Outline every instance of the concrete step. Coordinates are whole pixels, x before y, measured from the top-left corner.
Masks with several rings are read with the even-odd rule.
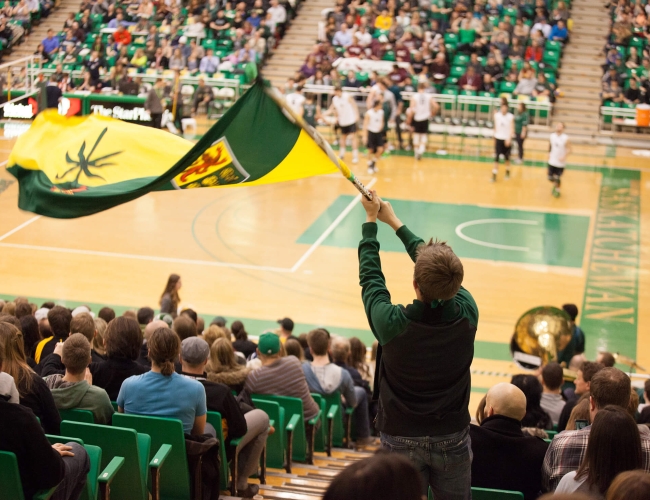
[[[554,108],[554,112],[570,111],[580,113],[592,113],[600,108],[600,100],[598,99],[586,101],[575,100],[563,98],[560,102],[556,103]]]
[[[596,78],[600,79],[603,73],[601,68],[598,66],[593,67],[587,66],[572,66],[568,65],[562,67],[561,72],[561,76],[564,77],[568,76],[575,77]]]
[[[597,111],[593,113],[585,114],[587,113],[578,113],[571,111],[566,111],[554,110],[554,119],[563,121],[582,126],[584,124],[590,124],[598,121],[599,117],[599,113]]]
[[[563,93],[561,101],[570,100],[586,101],[590,102],[594,100],[600,101],[600,89],[592,88],[581,87],[575,89],[571,87],[567,87],[563,85],[559,85]]]

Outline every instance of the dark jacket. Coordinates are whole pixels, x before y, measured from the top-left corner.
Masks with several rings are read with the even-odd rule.
[[[541,490],[541,471],[548,444],[539,438],[523,435],[520,421],[501,415],[495,415],[485,419],[480,426],[470,425],[470,436],[473,455],[472,468],[472,487],[519,491],[523,493],[525,500],[537,499]]]
[[[60,88],[56,85],[48,84],[46,88],[47,103],[47,107],[56,109],[62,96],[62,92]]]
[[[438,436],[460,432],[471,423],[468,408],[471,389],[470,367],[473,359],[475,338],[478,321],[478,308],[470,293],[462,287],[453,299],[426,304],[417,300],[407,307],[392,304],[381,268],[376,223],[365,223],[362,227],[362,239],[359,245],[360,282],[364,306],[371,330],[379,342],[375,380],[375,396],[379,398],[376,426],[379,431],[396,436]],[[425,242],[413,234],[405,225],[396,232],[414,263],[417,257],[417,248]]]
[[[229,445],[231,439],[235,439],[245,435],[247,431],[247,424],[243,413],[240,407],[228,386],[218,383],[208,381],[205,373],[201,376],[181,372],[182,375],[199,381],[204,386],[206,394],[206,404],[208,411],[219,412],[223,419],[227,421],[227,434],[226,443]]]
[[[111,401],[116,401],[123,381],[133,375],[140,375],[149,371],[149,368],[129,359],[121,358],[109,358],[100,362],[93,362],[88,366],[92,375],[92,385],[103,388],[107,393]],[[57,354],[53,353],[45,359],[43,363],[42,374],[44,377],[49,375],[65,373],[65,368],[61,361],[61,357]]]
[[[65,466],[63,460],[57,451],[53,449],[46,438],[42,429],[31,410],[20,405],[7,402],[4,398],[0,398],[0,429],[4,429],[0,434],[0,450],[12,452],[16,455],[24,494],[25,498],[32,498],[37,490],[53,487],[63,480],[65,472]]]
[[[650,406],[645,406],[642,410],[639,416],[638,417],[638,423],[641,424],[650,424]]]
[[[249,340],[236,340],[232,343],[235,351],[241,352],[247,359],[254,353],[255,353],[257,348],[257,344]]]
[[[33,374],[32,376],[33,382],[30,394],[20,395],[20,405],[29,408],[40,419],[41,425],[45,433],[57,435],[60,433],[60,426],[61,418],[56,406],[51,392],[44,381],[40,376]]]

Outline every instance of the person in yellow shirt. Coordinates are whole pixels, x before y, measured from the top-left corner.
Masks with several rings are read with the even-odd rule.
[[[375,23],[375,28],[383,30],[388,30],[392,27],[393,19],[388,13],[388,10],[385,9],[381,11],[381,15],[377,16]]]

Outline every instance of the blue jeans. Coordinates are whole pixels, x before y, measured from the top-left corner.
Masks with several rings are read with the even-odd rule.
[[[398,453],[408,457],[420,473],[422,480],[422,493],[426,496],[430,486],[436,500],[471,500],[471,465],[472,459],[471,442],[468,427],[462,431],[448,435],[417,437],[400,437],[381,433],[381,442],[384,449],[392,453]]]

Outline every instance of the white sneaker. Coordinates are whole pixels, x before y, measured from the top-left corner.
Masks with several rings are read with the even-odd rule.
[[[339,156],[341,159],[344,158],[345,152],[344,150],[340,150],[339,152]]]
[[[352,163],[354,164],[358,163],[358,158],[357,156],[353,156]]]
[[[389,144],[387,150],[390,151],[394,151],[395,149],[395,147],[391,144]]]
[[[371,175],[375,173],[375,171],[372,166],[368,166],[367,171],[368,174]]]

